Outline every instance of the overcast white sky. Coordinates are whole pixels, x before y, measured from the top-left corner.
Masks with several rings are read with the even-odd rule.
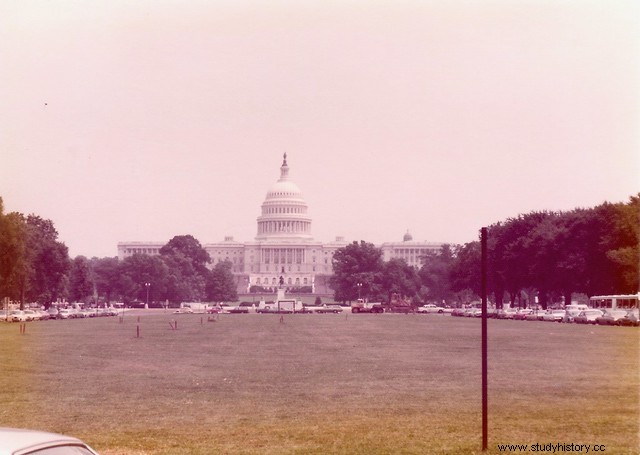
[[[640,63],[639,2],[633,0],[373,1],[323,1],[0,0],[0,192],[7,212],[35,213],[54,222],[71,255],[115,256],[118,240],[168,240],[175,235],[192,234],[204,244],[232,235],[239,241],[253,240],[265,192],[278,178],[283,153],[287,151],[291,178],[300,186],[309,205],[314,239],[327,242],[342,234],[347,240],[399,241],[408,228],[415,240],[465,243],[476,239],[479,227],[533,210],[563,210],[625,200],[640,190]]]

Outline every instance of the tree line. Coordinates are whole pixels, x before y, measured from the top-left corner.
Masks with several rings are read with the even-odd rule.
[[[99,258],[69,257],[66,245],[60,241],[53,222],[32,214],[27,216],[16,212],[5,214],[0,196],[0,297],[17,302],[36,302],[47,305],[58,300],[93,302],[134,302],[237,301],[236,282],[230,262],[221,262],[210,268],[210,257],[199,241],[189,235],[175,236],[154,256],[135,254],[121,261],[114,257]],[[561,212],[533,212],[495,223],[488,227],[488,289],[498,307],[504,302],[521,305],[530,305],[536,302],[545,307],[551,302],[570,301],[573,293],[592,295],[603,294],[637,293],[639,288],[640,193],[625,203],[605,203],[595,207]],[[354,242],[336,251],[333,257],[334,273],[329,280],[336,301],[351,301],[360,297],[375,300],[389,301],[394,294],[410,297],[417,303],[467,303],[480,298],[480,244],[479,240],[460,245],[444,245],[439,252],[424,255],[421,268],[414,268],[401,259],[382,260],[382,250],[365,241]]]
[[[549,211],[533,212],[495,223],[488,227],[488,290],[498,308],[506,302],[516,305],[527,306],[537,303],[546,308],[549,303],[562,301],[571,302],[574,292],[589,295],[608,294],[633,294],[639,291],[640,194],[631,197],[627,203],[604,203],[593,208],[554,212]],[[439,252],[425,255],[422,259],[423,265],[418,269],[408,266],[404,260],[398,259],[382,262],[382,251],[366,241],[356,242],[336,251],[333,259],[334,275],[331,279],[337,301],[350,301],[359,297],[388,301],[394,292],[413,298],[415,302],[468,303],[479,298],[481,281],[480,270],[481,255],[480,240],[460,245],[444,245]]]
[[[59,240],[53,222],[32,214],[27,216],[17,212],[5,214],[2,199],[0,197],[0,297],[22,304],[34,302],[47,306],[59,300],[97,304],[118,301],[128,303],[200,301],[233,301],[237,299],[236,283],[230,262],[220,262],[210,269],[207,265],[211,262],[209,255],[197,240],[189,235],[176,236],[160,249],[160,256],[136,254],[119,261],[117,257],[93,258],[89,259],[83,256],[70,258],[65,244]]]

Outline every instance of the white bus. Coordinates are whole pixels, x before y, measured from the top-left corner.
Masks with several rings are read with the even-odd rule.
[[[614,310],[618,309],[627,310],[636,310],[640,307],[639,303],[640,299],[640,293],[636,294],[622,295],[603,295],[590,297],[589,307],[605,310]]]

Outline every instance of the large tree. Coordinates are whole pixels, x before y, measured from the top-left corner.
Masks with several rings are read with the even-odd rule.
[[[174,236],[165,246],[160,249],[160,254],[168,268],[168,273],[166,285],[167,299],[174,302],[191,301],[202,301],[206,296],[206,286],[211,274],[207,266],[210,261],[210,256],[197,239],[190,235]]]
[[[355,300],[359,295],[366,298],[374,299],[384,294],[380,279],[383,269],[382,251],[371,243],[363,241],[355,242],[339,249],[335,252],[332,260],[334,273],[330,280],[330,284],[335,292],[334,297],[336,301],[348,301]]]
[[[479,296],[481,292],[481,246],[479,241],[474,241],[465,244],[458,248],[450,272],[451,286],[452,290],[459,292],[469,291],[473,296]]]
[[[189,258],[181,254],[170,254],[162,257],[168,271],[166,279],[166,299],[173,302],[195,302],[202,301],[206,295],[205,287],[211,272],[205,268],[198,270],[198,266],[188,259]]]
[[[489,290],[494,293],[497,306],[502,307],[504,293],[508,292],[512,305],[520,291],[531,283],[531,274],[535,273],[537,281],[546,288],[552,288],[549,278],[549,263],[545,264],[532,272],[532,267],[550,261],[546,243],[542,242],[532,248],[532,233],[538,233],[541,241],[546,238],[552,237],[555,231],[554,222],[557,218],[557,213],[543,211],[526,214],[492,225],[488,231],[488,278]],[[535,257],[539,261],[532,261]]]
[[[178,235],[180,236],[175,236],[165,245],[160,250],[160,254],[163,256],[181,256],[187,258],[191,263],[196,271],[204,274],[206,267],[211,261],[209,254],[202,246],[199,241],[190,235]]]
[[[167,282],[168,268],[160,256],[151,256],[140,254],[135,254],[124,259],[119,265],[119,279],[118,283],[119,291],[122,296],[125,303],[136,302],[146,303],[148,298],[149,302],[160,301],[164,301],[167,297],[166,286]]]
[[[25,219],[21,214],[13,212],[5,215],[3,211],[3,202],[0,196],[0,298],[7,297],[13,300],[19,300],[22,295],[22,285],[26,280],[28,275],[30,264],[27,255],[27,232]]]
[[[94,292],[94,285],[93,276],[90,263],[85,256],[76,256],[71,263],[68,294],[71,301],[78,302],[82,301],[86,303],[90,300]]]
[[[426,254],[422,259],[423,264],[418,273],[422,285],[421,296],[422,299],[440,302],[452,300],[453,293],[451,279],[451,273],[454,261],[453,251],[450,245],[446,244],[441,247],[440,251]]]
[[[206,285],[206,292],[208,300],[213,302],[234,301],[238,299],[236,280],[232,272],[232,262],[225,260],[216,264],[211,272]]]
[[[409,297],[413,299],[416,295],[420,286],[420,281],[416,269],[408,264],[404,259],[394,258],[383,264],[382,272],[380,275],[380,283],[382,290],[385,294],[386,300],[391,301],[392,295],[397,294],[403,297]]]
[[[640,269],[640,193],[631,197],[627,204],[620,203],[609,206],[605,205],[596,208],[596,211],[602,210],[602,217],[607,221],[606,225],[607,229],[603,233],[599,243],[601,254],[605,255],[602,260],[612,273],[611,279],[613,287],[617,293],[635,293],[640,291]]]
[[[91,263],[96,291],[99,302],[103,301],[107,306],[115,298],[122,299],[122,295],[120,295],[119,279],[120,275],[119,270],[119,262],[117,257],[113,257],[97,258],[95,257],[91,259]]]
[[[70,266],[70,260],[68,254],[68,247],[57,240],[58,234],[52,222],[35,215],[29,215],[26,219],[28,235],[28,253],[30,257],[30,274],[27,285],[24,289],[24,295],[26,299],[47,305],[61,297],[64,291],[64,287],[67,282],[67,276]]]

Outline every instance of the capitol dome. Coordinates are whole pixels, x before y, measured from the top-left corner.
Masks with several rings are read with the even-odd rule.
[[[311,240],[311,218],[307,215],[308,207],[300,189],[297,184],[289,179],[289,169],[285,152],[283,159],[280,178],[270,187],[261,208],[261,214],[257,219],[258,228],[256,240],[260,241],[269,240],[289,241],[294,240]]]

